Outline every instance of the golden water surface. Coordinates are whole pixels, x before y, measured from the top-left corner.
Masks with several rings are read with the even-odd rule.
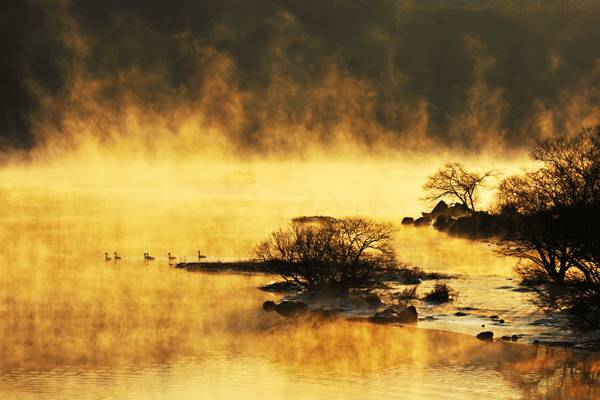
[[[187,261],[195,261],[199,250],[211,261],[246,258],[253,245],[297,215],[365,215],[398,223],[405,216],[419,216],[414,194],[422,180],[385,161],[355,168],[352,164],[331,166],[291,163],[274,168],[264,164],[186,163],[158,167],[142,162],[107,162],[14,167],[0,171],[0,240],[0,397],[7,399],[124,399],[187,398],[210,399],[235,398],[293,399],[334,398],[454,398],[458,399],[593,398],[600,396],[597,356],[528,345],[480,342],[471,336],[425,330],[317,320],[291,322],[261,309],[263,301],[280,299],[255,288],[274,279],[268,276],[185,272],[171,267],[167,253]],[[401,228],[396,243],[402,260],[431,269],[510,275],[510,263],[496,258],[485,246],[444,238],[429,230],[419,236],[407,228]],[[144,252],[156,258],[145,262]]]

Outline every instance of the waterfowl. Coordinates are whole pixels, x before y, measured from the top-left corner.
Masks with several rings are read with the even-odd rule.
[[[120,260],[121,258],[119,255],[118,257],[116,251],[114,254],[114,259],[116,260]]]
[[[144,253],[145,255],[145,259],[148,260],[153,260],[156,259],[148,254],[150,253]]]
[[[106,261],[110,261],[111,260],[110,256],[109,258],[107,253],[105,253],[105,259]]]
[[[198,252],[198,256],[199,260],[201,258],[206,258],[206,256],[200,254],[202,253],[199,251]]]
[[[170,260],[177,259],[177,257],[171,256],[171,253],[168,253],[168,259]]]

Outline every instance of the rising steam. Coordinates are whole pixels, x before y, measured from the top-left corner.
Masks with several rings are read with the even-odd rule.
[[[228,154],[238,156],[305,156],[314,152],[343,153],[356,148],[362,153],[445,150],[455,152],[508,151],[528,145],[532,139],[567,133],[598,121],[600,83],[599,16],[594,10],[559,12],[532,7],[502,9],[473,2],[470,7],[432,7],[436,2],[421,3],[342,1],[179,1],[174,4],[149,4],[135,0],[108,2],[29,0],[7,4],[3,27],[7,38],[1,69],[6,82],[0,124],[3,151],[15,148],[33,154],[61,154],[75,150],[88,153],[109,149],[127,154],[142,149],[149,154]]]

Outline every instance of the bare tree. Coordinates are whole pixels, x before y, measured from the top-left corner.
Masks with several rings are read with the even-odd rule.
[[[548,310],[567,310],[579,327],[597,328],[600,323],[600,126],[584,129],[572,136],[548,139],[537,142],[529,154],[537,167],[526,170],[522,174],[509,177],[501,182],[495,200],[494,211],[497,215],[496,233],[504,241],[499,250],[502,254],[517,257],[519,261],[516,271],[522,279],[522,283],[536,291],[538,304]]]
[[[264,272],[281,276],[287,280],[292,280],[311,290],[332,290],[356,288],[370,289],[385,286],[385,281],[398,275],[399,268],[394,251],[390,244],[392,237],[397,229],[390,223],[378,223],[368,219],[359,217],[349,217],[342,220],[324,220],[314,223],[297,220],[291,222],[287,229],[281,229],[273,233],[264,241],[254,248],[253,255],[262,262]]]
[[[457,200],[466,206],[472,211],[476,211],[475,206],[480,202],[480,189],[492,189],[492,186],[487,184],[486,180],[491,177],[497,177],[501,173],[494,168],[483,169],[480,173],[467,170],[463,164],[455,162],[448,162],[435,173],[427,177],[422,189],[428,194],[418,200],[428,205],[433,205],[444,199]]]

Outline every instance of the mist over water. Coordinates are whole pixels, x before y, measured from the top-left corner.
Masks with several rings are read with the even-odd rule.
[[[417,200],[424,178],[448,160],[463,162],[474,169],[492,164],[510,174],[526,162],[526,147],[536,138],[565,134],[599,121],[600,26],[597,9],[574,10],[498,7],[471,0],[464,9],[435,1],[179,1],[168,3],[131,0],[102,2],[33,0],[9,2],[0,6],[2,36],[0,126],[0,239],[0,394],[7,398],[136,398],[248,398],[373,397],[474,398],[593,398],[597,396],[597,357],[553,349],[506,343],[481,343],[472,337],[441,332],[311,320],[290,323],[261,310],[262,302],[279,298],[256,289],[274,278],[260,275],[192,274],[169,267],[168,252],[182,261],[195,261],[199,250],[211,261],[246,259],[253,246],[294,217],[303,215],[362,216],[398,224],[404,216],[418,217],[423,209]],[[401,260],[427,269],[509,277],[514,261],[496,258],[485,243],[474,244],[440,235],[435,231],[401,227],[394,243]],[[157,258],[145,263],[144,252]]]
[[[214,164],[198,173],[190,164],[153,166],[133,163],[125,170],[93,162],[92,175],[80,164],[6,168],[0,172],[3,209],[0,232],[4,245],[0,251],[0,302],[1,334],[0,391],[5,398],[102,398],[109,394],[122,398],[210,398],[260,396],[264,398],[311,398],[330,391],[333,398],[358,398],[383,392],[400,399],[408,393],[419,398],[438,398],[451,384],[458,398],[480,398],[482,393],[497,393],[500,398],[543,398],[546,387],[568,399],[582,393],[592,399],[598,388],[584,380],[595,375],[596,358],[552,349],[498,342],[490,345],[469,336],[427,330],[310,319],[294,323],[262,310],[262,302],[279,298],[255,288],[272,280],[273,276],[202,273],[190,273],[170,267],[167,252],[189,261],[196,260],[199,248],[208,260],[245,258],[253,245],[294,216],[308,214],[316,207],[331,215],[363,213],[399,223],[401,214],[394,210],[412,207],[398,193],[412,181],[385,163],[362,164],[361,172],[345,167],[351,174],[322,175],[317,165],[290,163],[271,176],[271,164]],[[395,243],[402,260],[430,268],[462,272],[510,275],[510,263],[498,262],[486,247],[471,246],[465,241],[448,239],[432,230],[418,234],[414,228],[402,228]],[[400,183],[383,196],[380,181],[364,179],[375,170],[385,183],[398,178]],[[123,259],[104,261],[104,252],[117,252]],[[361,182],[360,189],[345,197],[345,188]],[[146,251],[157,259],[144,262]],[[303,391],[292,391],[291,387],[303,387]]]

